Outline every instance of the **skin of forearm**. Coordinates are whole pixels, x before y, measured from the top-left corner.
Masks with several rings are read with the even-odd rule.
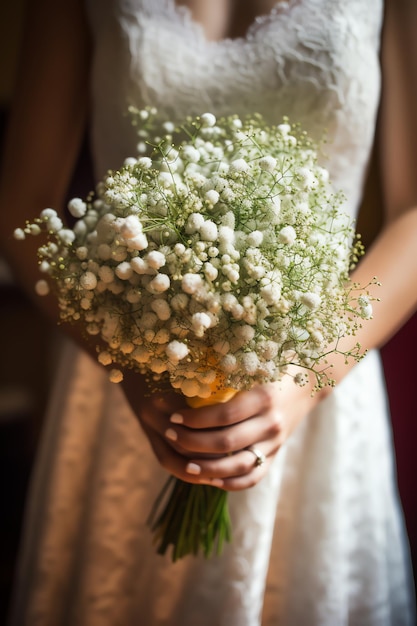
[[[373,310],[373,319],[363,321],[355,336],[344,336],[337,344],[337,352],[329,356],[328,360],[331,365],[330,375],[338,384],[356,363],[353,358],[346,360],[342,353],[351,350],[356,343],[360,343],[362,352],[381,347],[391,338],[417,307],[417,258],[416,254],[417,242],[417,206],[399,216],[384,229],[351,275],[351,280],[363,286],[368,285],[373,278],[377,278],[378,284],[370,284],[368,290],[371,296],[376,299],[372,302]],[[324,389],[323,395],[327,394],[331,389]]]

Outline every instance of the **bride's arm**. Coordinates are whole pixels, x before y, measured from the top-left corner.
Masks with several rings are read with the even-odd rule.
[[[345,337],[339,347],[346,351],[353,347],[352,342],[359,341],[363,349],[376,348],[384,344],[406,320],[417,306],[417,39],[417,3],[413,0],[388,0],[382,54],[383,86],[379,131],[381,173],[384,195],[385,224],[380,235],[353,274],[352,279],[366,285],[375,275],[383,285],[372,287],[373,294],[381,301],[374,303],[374,319],[364,323],[355,338]],[[160,460],[169,469],[181,477],[194,482],[209,482],[214,477],[216,483],[229,490],[242,489],[253,485],[261,479],[278,449],[307,413],[330,392],[329,388],[311,397],[310,387],[297,388],[289,377],[285,377],[282,383],[267,385],[239,394],[227,404],[195,411],[188,410],[175,415],[168,430],[165,422],[158,425],[161,438],[188,455],[195,455],[187,473],[187,460],[179,459],[170,446],[160,443]],[[344,357],[336,354],[331,357],[333,368],[332,375],[339,383],[355,364],[346,365]],[[242,449],[255,444],[267,457],[267,462],[261,467],[254,468],[254,455]],[[226,454],[241,450],[236,454],[216,460],[206,460],[199,458],[200,453]]]

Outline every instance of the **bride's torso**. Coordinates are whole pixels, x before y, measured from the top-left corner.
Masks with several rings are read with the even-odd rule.
[[[199,23],[188,6],[180,6],[173,0],[87,0],[95,43],[95,56],[93,68],[93,145],[97,174],[101,175],[107,168],[120,166],[125,157],[135,153],[136,138],[126,112],[128,105],[153,104],[169,117],[179,119],[187,115],[210,111],[216,114],[260,112],[270,121],[279,122],[285,114],[316,138],[327,135],[327,165],[335,185],[345,191],[351,212],[355,212],[360,196],[364,174],[373,138],[380,89],[379,42],[384,0],[281,0],[267,12],[255,19],[242,36],[212,41],[206,25]]]

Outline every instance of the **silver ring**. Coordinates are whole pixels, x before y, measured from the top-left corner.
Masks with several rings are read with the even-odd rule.
[[[254,454],[256,458],[255,463],[255,467],[257,467],[263,465],[266,461],[266,456],[258,449],[254,447],[248,447],[246,449]]]

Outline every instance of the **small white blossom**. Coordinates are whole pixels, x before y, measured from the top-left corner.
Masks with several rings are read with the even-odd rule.
[[[251,376],[255,375],[259,366],[259,360],[257,354],[254,352],[249,352],[242,355],[242,365],[247,374]]]
[[[276,159],[273,157],[269,155],[262,157],[259,161],[259,166],[264,170],[269,172],[273,172],[276,167],[277,163]]]
[[[16,228],[14,231],[14,238],[17,240],[23,240],[25,239],[25,235],[24,230],[20,228]]]
[[[247,238],[247,242],[249,246],[258,247],[262,244],[264,236],[262,232],[258,230],[256,230],[249,234]]]
[[[152,166],[152,160],[148,157],[140,157],[137,161],[138,166],[143,170],[147,170],[151,168]]]
[[[196,232],[203,226],[204,222],[205,221],[203,216],[199,213],[192,213],[189,217],[185,228],[185,232],[188,234],[192,234]]]
[[[211,324],[210,316],[206,313],[202,312],[198,312],[193,315],[191,321],[193,329],[196,335],[200,337],[204,335],[205,330],[209,328]]]
[[[129,262],[125,261],[121,263],[116,267],[115,272],[118,277],[119,278],[123,280],[127,280],[132,276],[133,272],[133,270]]]
[[[166,264],[166,258],[164,254],[160,252],[155,250],[150,252],[146,255],[146,260],[148,264],[148,266],[156,270],[160,269],[162,267]]]
[[[243,173],[248,171],[249,170],[249,166],[247,162],[243,159],[241,158],[235,160],[231,162],[230,167],[230,172],[233,173]]]
[[[117,369],[112,369],[109,374],[109,378],[110,382],[115,383],[119,383],[123,381],[123,374],[121,370]]]
[[[206,192],[205,197],[208,202],[213,205],[217,204],[218,200],[219,202],[220,195],[216,190],[212,189],[211,189]]]
[[[321,298],[318,294],[311,292],[307,292],[301,295],[301,302],[311,309],[315,309],[319,307],[321,303]]]
[[[163,321],[170,319],[171,315],[171,311],[169,305],[166,300],[156,299],[151,302],[151,306],[152,310],[156,313],[159,319]]]
[[[144,232],[139,235],[137,235],[128,240],[127,244],[130,249],[134,250],[145,250],[148,246],[148,241],[146,236]]]
[[[236,357],[232,354],[226,354],[221,360],[221,366],[223,370],[227,373],[231,373],[235,371],[237,368],[237,361]]]
[[[169,289],[170,285],[170,279],[168,275],[159,273],[151,280],[148,286],[149,291],[156,293],[162,293]]]
[[[192,146],[188,145],[183,149],[182,154],[182,158],[192,163],[197,163],[200,159],[201,155],[199,151],[195,148]]]
[[[110,365],[113,361],[113,360],[109,352],[105,350],[102,350],[98,355],[98,359],[99,363],[105,366],[106,366]]]
[[[71,215],[76,218],[80,218],[84,216],[87,210],[87,206],[85,202],[80,198],[74,198],[69,201],[68,205],[68,209]]]
[[[166,353],[170,361],[174,363],[174,364],[183,359],[189,354],[189,349],[185,343],[175,340],[169,343],[166,348]]]
[[[280,230],[279,235],[279,241],[282,243],[290,245],[294,244],[294,243],[296,239],[296,233],[295,229],[291,226],[285,226]]]
[[[35,286],[35,290],[38,296],[45,296],[49,294],[50,292],[50,288],[48,283],[44,280],[38,280]]]
[[[215,126],[216,122],[216,117],[211,113],[204,113],[200,118],[201,123],[203,127],[211,127]]]
[[[218,233],[217,225],[211,220],[206,220],[201,226],[199,230],[202,238],[205,241],[213,242],[217,239]]]
[[[97,279],[96,275],[92,272],[88,271],[81,275],[80,280],[80,284],[83,289],[89,290],[93,290],[96,288],[97,284]]]
[[[198,289],[202,287],[202,280],[201,275],[188,273],[183,276],[182,282],[182,290],[188,294],[192,294],[196,293]]]

